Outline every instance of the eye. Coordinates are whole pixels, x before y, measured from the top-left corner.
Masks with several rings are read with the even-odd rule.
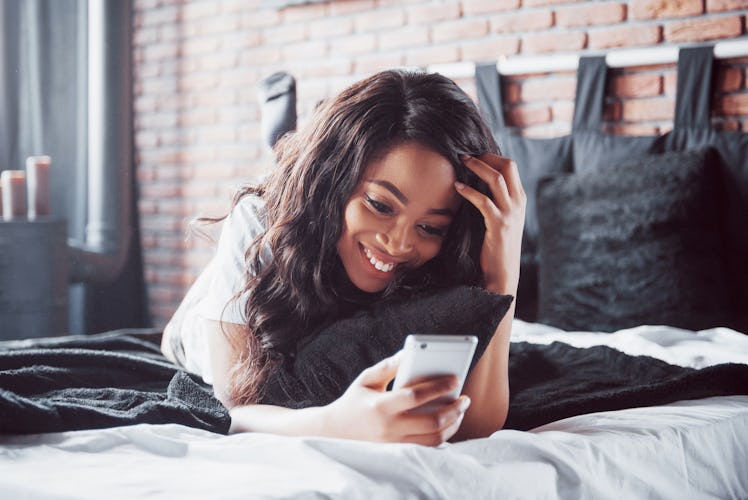
[[[368,205],[369,205],[377,212],[385,215],[389,215],[393,212],[392,208],[386,204],[373,199],[369,195],[365,195],[365,199]]]
[[[437,227],[423,224],[418,226],[420,230],[430,236],[444,237],[446,230],[445,228]]]

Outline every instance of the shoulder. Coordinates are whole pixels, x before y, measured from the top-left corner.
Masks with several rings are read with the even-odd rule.
[[[253,239],[266,230],[265,203],[261,197],[254,195],[246,195],[238,201],[226,218],[223,225],[222,235],[232,235],[234,239],[238,239],[245,243]]]
[[[229,214],[228,218],[241,223],[241,222],[265,227],[265,212],[266,204],[263,198],[251,194],[245,196],[238,201]]]

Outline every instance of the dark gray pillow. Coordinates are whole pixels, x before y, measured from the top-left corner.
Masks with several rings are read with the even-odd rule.
[[[325,327],[298,345],[297,354],[269,378],[260,403],[296,408],[325,405],[337,399],[364,369],[389,356],[401,349],[408,334],[412,333],[438,335],[474,335],[479,338],[471,370],[484,351],[513,300],[511,296],[495,294],[480,288],[463,286],[429,293],[403,301],[382,302],[349,318],[339,320]]]
[[[710,149],[643,156],[602,170],[583,172],[547,179],[539,185],[537,195],[540,265],[539,321],[569,330],[613,331],[641,324],[663,324],[693,329],[729,324],[731,314],[726,290],[723,258],[722,213],[717,159]]]

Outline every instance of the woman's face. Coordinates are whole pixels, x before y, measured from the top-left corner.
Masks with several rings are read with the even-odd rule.
[[[416,143],[406,143],[393,148],[382,158],[371,163],[366,169],[362,180],[345,206],[343,231],[337,246],[339,256],[350,280],[360,290],[371,293],[384,290],[395,275],[395,269],[399,267],[414,268],[420,267],[438,254],[460,201],[454,187],[455,173],[451,163],[444,157]]]

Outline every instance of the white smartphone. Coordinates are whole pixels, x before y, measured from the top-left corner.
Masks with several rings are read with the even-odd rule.
[[[477,344],[477,337],[469,335],[420,335],[414,334],[407,337],[404,345],[403,354],[393,385],[393,390],[401,388],[435,376],[446,375],[455,375],[458,380],[458,385],[454,391],[418,408],[417,411],[428,411],[435,406],[451,402],[458,398],[461,393]]]

